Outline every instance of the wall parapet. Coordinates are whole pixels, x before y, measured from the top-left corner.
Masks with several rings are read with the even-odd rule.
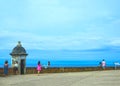
[[[58,73],[71,72],[78,72],[91,71],[99,71],[103,69],[100,67],[58,67],[60,68],[56,67],[51,67],[49,68],[42,68],[41,74],[42,73]],[[36,67],[27,67],[26,70],[26,74],[36,74],[37,72]],[[9,75],[13,75],[14,73],[13,68],[9,68]],[[114,67],[108,67],[104,70],[114,70]],[[3,75],[3,70],[4,72],[3,68],[0,68],[0,75]]]

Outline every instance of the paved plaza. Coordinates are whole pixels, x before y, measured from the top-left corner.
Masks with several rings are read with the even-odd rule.
[[[41,74],[38,76],[37,74],[21,75],[12,75],[5,77],[0,77],[0,86],[120,86],[120,70],[112,70],[106,71],[106,70],[104,71],[97,71],[83,72],[61,73],[55,73]]]

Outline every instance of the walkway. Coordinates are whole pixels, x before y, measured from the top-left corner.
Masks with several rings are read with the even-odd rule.
[[[111,70],[109,71],[99,71],[83,72],[67,73],[59,73],[49,74],[51,73],[47,74],[42,74],[39,76],[35,75],[37,74],[27,75],[17,75],[5,77],[0,77],[0,86],[120,86],[120,70]]]

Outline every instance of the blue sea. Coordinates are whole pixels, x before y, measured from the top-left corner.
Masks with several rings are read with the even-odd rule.
[[[26,50],[28,54],[27,58],[26,59],[26,66],[29,67],[36,67],[37,65],[37,63],[39,60],[44,68],[47,64],[49,60],[51,65],[51,67],[97,67],[99,66],[99,62],[103,60],[104,58],[107,64],[107,66],[112,67],[114,66],[114,62],[120,62],[120,51],[118,50]],[[9,50],[0,50],[0,67],[3,67],[4,61],[7,60],[9,61],[9,67],[11,67],[11,56],[9,54],[13,51]]]

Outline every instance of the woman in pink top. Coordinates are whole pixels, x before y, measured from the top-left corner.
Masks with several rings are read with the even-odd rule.
[[[39,76],[41,69],[41,65],[39,60],[38,63],[37,68],[38,74]]]

